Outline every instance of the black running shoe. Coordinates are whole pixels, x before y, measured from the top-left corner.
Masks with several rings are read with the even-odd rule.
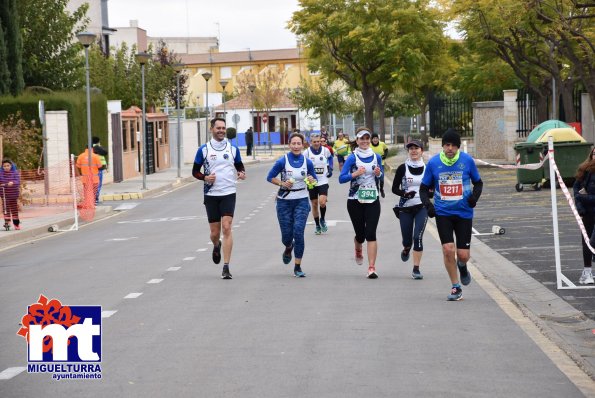
[[[451,289],[451,293],[447,296],[447,300],[450,301],[458,301],[462,299],[462,289],[459,287],[452,287]]]
[[[291,262],[292,256],[293,245],[289,246],[291,247],[286,247],[284,251],[282,256],[282,260],[284,264],[288,264]]]
[[[467,266],[468,265],[460,263],[457,259],[457,265],[460,275],[461,283],[466,286],[470,284],[472,278],[470,273],[467,268]]]
[[[221,260],[221,248],[222,244],[220,240],[219,239],[219,244],[213,248],[212,255],[212,259],[215,264],[219,264]]]
[[[222,272],[222,274],[221,278],[224,279],[232,279],[232,276],[228,268],[224,268]]]

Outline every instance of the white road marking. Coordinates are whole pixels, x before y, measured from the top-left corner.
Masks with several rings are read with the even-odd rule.
[[[242,224],[246,222],[245,220],[238,221],[240,222],[238,223]]]
[[[101,316],[103,318],[108,318],[115,314],[118,311],[116,310],[105,310],[107,311],[102,311]]]
[[[166,270],[169,271],[177,271],[181,269],[181,267],[170,267]]]
[[[22,372],[26,370],[26,367],[12,367],[4,370],[5,371],[0,372],[0,380],[8,380],[14,377]]]
[[[143,294],[144,293],[132,293],[128,294],[128,295],[123,298],[125,299],[133,299],[137,298]]]
[[[208,250],[205,248],[201,248],[196,250],[198,252],[203,252]]]
[[[130,210],[138,206],[138,203],[132,202],[128,202],[119,205],[112,210],[117,211],[119,211]]]
[[[147,223],[165,222],[180,221],[185,221],[206,218],[205,216],[180,216],[176,217],[168,217],[149,219],[144,219],[124,221],[119,221],[118,224],[124,224]]]
[[[126,241],[131,240],[138,239],[138,237],[130,237],[126,238],[116,238],[108,239],[104,240],[107,242],[114,241]]]
[[[152,279],[148,281],[147,284],[156,284],[160,283],[165,279]]]
[[[244,218],[247,220],[251,219],[251,216],[248,216]]]
[[[183,261],[191,261],[195,259],[197,257],[187,257],[183,258]]]

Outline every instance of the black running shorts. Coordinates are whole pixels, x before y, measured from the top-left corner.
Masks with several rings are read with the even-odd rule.
[[[309,190],[309,196],[310,200],[314,200],[319,198],[317,197],[320,195],[328,196],[328,192],[329,186],[328,184],[324,184],[322,185],[318,185],[314,187],[315,188]]]
[[[456,236],[456,245],[457,249],[470,249],[470,245],[472,233],[472,219],[467,219],[456,216],[442,216],[436,215],[436,224],[440,238],[441,244],[452,243],[454,242],[454,236]]]
[[[236,193],[222,196],[218,196],[204,195],[204,204],[206,209],[208,221],[210,223],[220,222],[223,216],[228,216],[233,217],[235,208],[236,198]]]

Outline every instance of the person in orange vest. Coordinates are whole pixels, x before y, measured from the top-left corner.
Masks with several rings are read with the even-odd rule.
[[[76,165],[83,177],[84,201],[85,205],[90,206],[95,203],[95,197],[99,184],[99,169],[103,167],[101,157],[91,151],[91,165],[89,165],[89,158],[88,149],[86,148],[77,158]]]

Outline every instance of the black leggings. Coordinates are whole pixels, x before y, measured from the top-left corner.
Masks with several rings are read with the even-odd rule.
[[[581,234],[582,250],[584,267],[591,267],[593,254],[590,250]],[[582,220],[588,236],[591,237],[594,229],[595,223],[595,215],[591,214],[587,214],[581,218]]]
[[[363,243],[366,239],[368,242],[372,241],[376,241],[376,232],[379,220],[381,207],[378,198],[375,202],[363,204],[354,199],[347,199],[347,208],[355,233],[355,238],[358,243]]]

